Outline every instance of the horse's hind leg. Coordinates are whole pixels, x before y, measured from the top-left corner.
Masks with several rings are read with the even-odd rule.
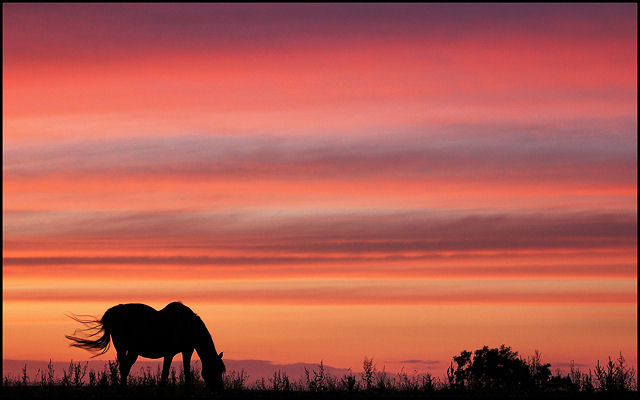
[[[121,378],[121,389],[126,390],[127,383],[127,379],[132,366],[137,359],[138,355],[130,351],[126,352],[127,351],[118,351],[117,354]]]

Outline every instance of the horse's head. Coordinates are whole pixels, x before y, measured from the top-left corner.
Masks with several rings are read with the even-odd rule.
[[[202,363],[202,376],[208,388],[209,388],[215,391],[220,391],[224,389],[223,379],[222,376],[226,369],[222,357],[223,353],[217,354],[213,351],[212,357],[208,358],[206,362],[203,358]]]

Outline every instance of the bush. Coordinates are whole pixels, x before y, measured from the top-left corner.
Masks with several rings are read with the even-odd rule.
[[[599,360],[598,360],[595,371],[595,377],[600,391],[607,392],[637,391],[637,386],[636,382],[635,369],[627,366],[624,358],[621,353],[614,363],[610,356],[608,362],[605,366],[601,366]]]
[[[542,364],[538,351],[528,363],[521,359],[516,351],[503,344],[498,348],[490,348],[486,346],[475,351],[472,359],[472,353],[466,350],[455,356],[447,372],[450,387],[460,390],[489,391],[516,391],[540,389],[545,385],[551,374],[549,368],[551,364]]]
[[[224,378],[224,384],[225,390],[241,390],[245,389],[246,381],[248,377],[243,368],[240,372],[232,371],[225,373]]]
[[[373,362],[373,358],[369,359],[365,355],[363,362],[363,373],[361,374],[364,387],[368,390],[373,388],[375,373],[376,375],[376,367]]]
[[[359,385],[357,382],[356,378],[351,372],[349,369],[349,373],[345,375],[341,378],[341,382],[342,388],[348,391],[349,392],[353,392],[359,389]]]
[[[336,389],[337,385],[336,379],[329,375],[325,370],[324,364],[322,360],[319,365],[318,371],[314,370],[310,371],[305,367],[304,369],[305,377],[305,381],[307,389],[311,392],[323,392]],[[312,372],[313,377],[309,376]]]
[[[280,372],[282,371],[274,372],[273,377],[269,379],[273,391],[287,391],[291,390],[291,386],[289,378],[286,373]]]

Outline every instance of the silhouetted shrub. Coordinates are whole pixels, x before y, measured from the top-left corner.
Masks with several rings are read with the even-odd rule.
[[[547,387],[550,391],[557,392],[572,392],[576,390],[576,387],[571,380],[570,376],[562,376],[559,371],[557,374],[551,377],[547,383]]]
[[[140,367],[139,374],[135,377],[132,373],[129,377],[129,384],[133,385],[148,386],[154,386],[159,383],[161,374],[160,367],[158,366],[156,371],[154,374],[151,370],[151,367],[147,366],[148,367]]]
[[[26,385],[29,383],[26,363],[22,369],[22,374],[21,381],[22,385]]]
[[[204,384],[204,382],[201,377],[201,366],[200,361],[196,361],[191,365],[190,366],[190,372],[191,384],[194,385],[200,384]]]
[[[101,371],[99,373],[98,385],[103,388],[109,386],[109,373],[107,369],[107,364],[105,362],[104,366],[104,369]]]
[[[114,361],[108,361],[109,373],[109,381],[112,386],[114,386],[118,385],[120,381],[119,366],[118,361],[116,360]]]
[[[88,363],[82,364],[81,362],[75,363],[71,360],[69,365],[68,370],[63,370],[63,376],[61,382],[63,386],[82,386],[84,383],[84,378],[87,372]]]
[[[422,377],[422,382],[420,388],[422,390],[428,393],[432,393],[436,390],[436,386],[438,383],[438,378],[434,378],[428,373]]]
[[[605,366],[601,366],[599,360],[598,360],[595,371],[595,377],[598,384],[598,390],[605,392],[620,392],[637,390],[635,372],[635,368],[627,366],[624,358],[621,353],[615,362],[609,357],[608,362]]]
[[[593,392],[593,383],[591,370],[587,373],[583,373],[580,369],[576,367],[573,359],[570,364],[570,371],[566,376],[562,376],[559,370],[556,374],[549,379],[546,386],[549,390],[553,391],[576,392]]]
[[[335,379],[326,373],[323,362],[322,360],[319,365],[318,371],[312,370],[313,377],[310,376],[310,371],[306,367],[304,368],[306,385],[307,389],[312,392],[322,392],[336,389],[337,383]]]
[[[405,391],[415,391],[419,389],[420,385],[417,375],[411,377],[403,370],[397,374],[397,381],[396,385],[397,389]]]
[[[536,388],[543,388],[548,381],[551,375],[550,369],[551,365],[547,363],[542,363],[541,358],[541,353],[536,349],[533,356],[529,358],[527,363],[531,377],[531,384]]]
[[[385,368],[383,365],[383,369],[376,374],[376,384],[375,386],[377,390],[384,391],[389,390],[395,386],[391,379],[388,375],[385,370]]]
[[[224,386],[226,390],[240,390],[244,389],[245,384],[248,377],[243,368],[240,372],[234,371],[229,372],[225,373],[224,378]]]
[[[94,387],[95,386],[97,382],[96,375],[95,371],[93,369],[89,371],[89,385],[90,387]]]
[[[76,386],[82,386],[84,382],[84,378],[86,375],[88,367],[88,362],[83,363],[79,362],[74,365],[72,361],[70,367],[73,374],[73,384]]]
[[[341,379],[340,381],[343,388],[349,392],[353,392],[359,389],[359,385],[357,382],[356,378],[351,372],[349,369],[349,373],[344,375]]]
[[[541,389],[547,381],[551,374],[549,368],[551,364],[541,364],[538,352],[529,363],[521,359],[516,351],[502,344],[499,348],[490,348],[486,346],[475,351],[472,359],[472,353],[468,351],[463,351],[457,356],[453,356],[453,361],[447,372],[449,382],[452,387],[458,389],[468,389],[476,391],[515,391]]]
[[[52,360],[50,358],[50,360],[47,366],[47,374],[46,381],[48,385],[53,385],[55,380],[55,372]]]
[[[63,376],[61,382],[62,385],[65,386],[70,386],[71,384],[71,366],[69,374],[66,370],[63,370]]]
[[[274,372],[273,377],[269,379],[273,391],[287,391],[291,390],[291,386],[289,378],[286,373],[284,373],[278,370],[278,371]]]
[[[374,379],[376,371],[376,368],[373,362],[373,358],[368,359],[365,355],[363,362],[363,368],[362,379],[365,389],[369,390],[373,388],[374,383]]]

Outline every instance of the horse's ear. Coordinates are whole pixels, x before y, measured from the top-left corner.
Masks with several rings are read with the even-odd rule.
[[[222,358],[223,354],[223,352],[222,352],[221,353],[220,352],[218,356],[220,357],[218,358]]]

